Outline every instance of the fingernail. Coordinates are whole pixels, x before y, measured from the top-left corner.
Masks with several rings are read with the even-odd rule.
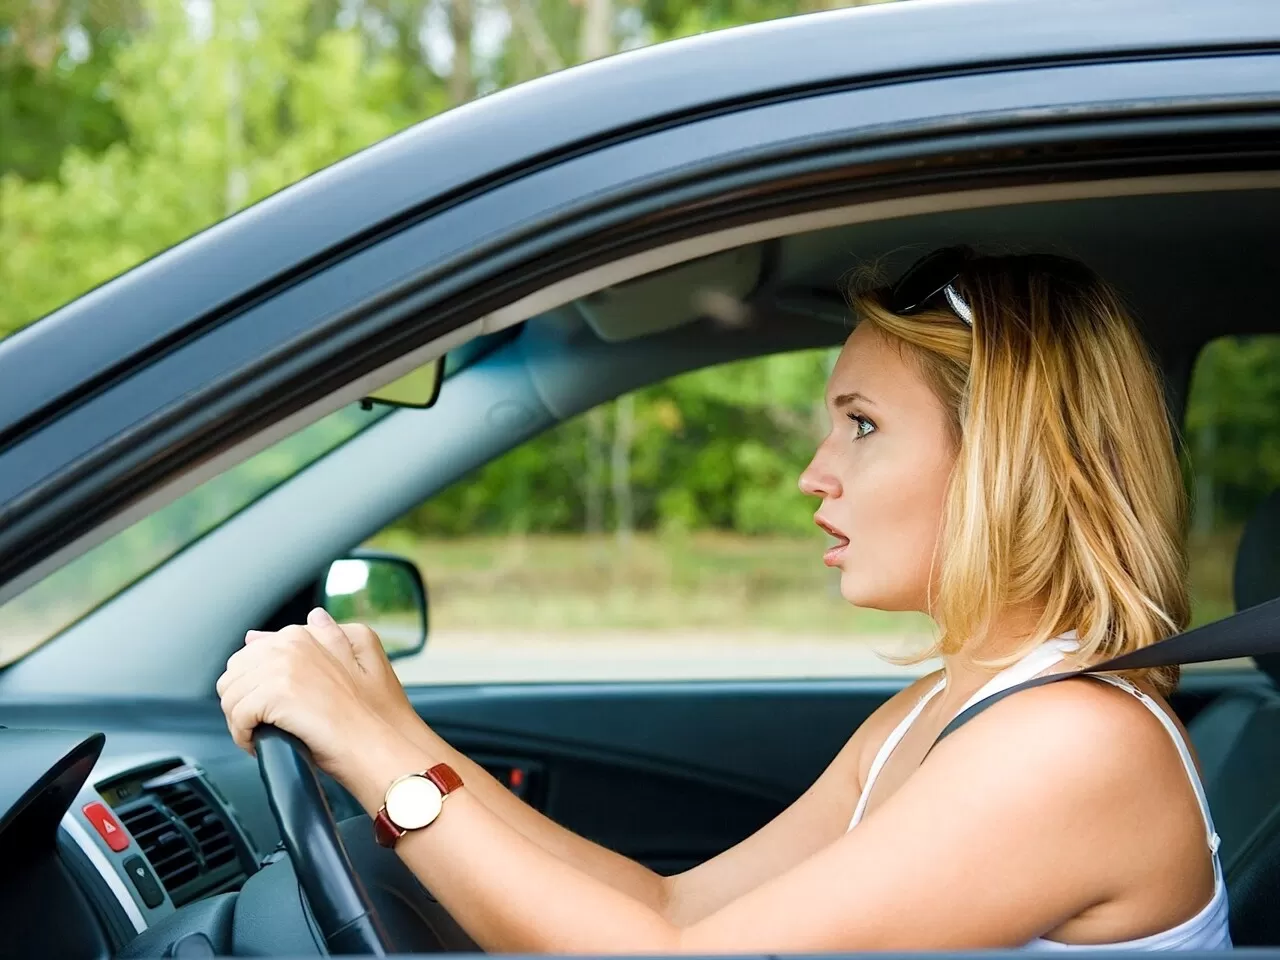
[[[245,637],[245,642],[248,643],[262,635],[262,631],[252,630],[248,630]]]
[[[311,624],[319,626],[327,626],[331,625],[335,622],[330,614],[322,607],[316,607],[309,614],[308,620]]]

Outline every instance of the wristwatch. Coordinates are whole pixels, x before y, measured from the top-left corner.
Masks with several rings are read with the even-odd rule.
[[[438,817],[445,797],[463,785],[461,778],[448,764],[440,763],[425,771],[400,777],[391,783],[386,792],[383,805],[374,819],[375,838],[379,845],[391,848],[408,832],[426,827]]]

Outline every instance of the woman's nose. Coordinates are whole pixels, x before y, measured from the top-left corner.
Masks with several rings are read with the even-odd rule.
[[[816,455],[799,477],[798,487],[804,494],[824,498],[838,497],[841,493],[841,486],[838,478],[820,463],[820,457]]]

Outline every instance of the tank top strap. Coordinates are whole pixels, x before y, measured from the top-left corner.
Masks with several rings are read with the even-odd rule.
[[[889,757],[915,721],[931,700],[945,688],[945,677],[937,682],[916,704],[890,733],[875,755],[848,827],[849,831],[860,822],[869,799],[872,787]]]
[[[1185,739],[1173,721],[1155,700],[1126,678],[1109,674],[1089,674],[1092,679],[1108,683],[1130,693],[1149,710],[1164,727],[1176,747],[1188,778],[1194,790],[1206,828],[1206,838],[1210,850],[1214,855],[1215,867],[1220,870],[1216,856],[1220,843],[1220,838],[1215,829],[1207,797],[1198,771]]]
[[[1034,678],[1059,663],[1079,645],[1073,632],[1046,641],[1035,648],[1025,656],[997,674],[964,703],[957,715],[974,705],[998,693]]]
[[[1003,690],[1030,679],[1059,662],[1078,645],[1075,632],[1070,632],[1044,642],[1032,650],[1025,656],[996,675],[967,701],[960,712],[972,705]],[[890,756],[929,702],[946,687],[945,675],[919,700],[913,708],[890,733],[875,755],[847,829],[851,829],[859,823],[865,811],[873,785]]]

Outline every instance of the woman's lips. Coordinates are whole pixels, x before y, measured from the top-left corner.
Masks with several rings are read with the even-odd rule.
[[[829,535],[839,542],[827,549],[823,558],[825,565],[832,567],[839,565],[850,542],[849,538],[832,525],[819,517],[815,516],[815,523]]]

